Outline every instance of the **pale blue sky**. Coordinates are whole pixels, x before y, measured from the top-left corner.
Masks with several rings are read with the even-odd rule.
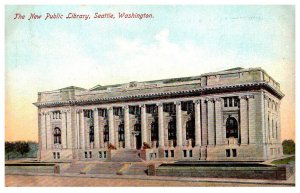
[[[295,12],[293,6],[229,6],[208,6],[190,5],[179,6],[163,5],[149,6],[141,6],[6,6],[5,24],[6,58],[6,95],[8,99],[21,95],[25,104],[5,103],[16,111],[22,107],[31,109],[30,113],[35,113],[36,108],[30,104],[36,100],[38,91],[53,90],[72,85],[86,88],[90,88],[98,84],[109,84],[158,79],[199,75],[203,73],[221,70],[234,67],[262,67],[281,84],[283,92],[287,94],[282,104],[294,103],[294,63],[295,51],[294,34]],[[60,13],[66,16],[69,12],[86,13],[93,17],[95,12],[113,12],[117,18],[118,12],[150,13],[154,15],[154,19],[143,19],[87,20],[39,20],[35,21],[21,20],[13,20],[15,12],[23,13],[28,17],[31,12],[44,15],[48,13]],[[11,114],[10,116],[17,118],[18,114]]]

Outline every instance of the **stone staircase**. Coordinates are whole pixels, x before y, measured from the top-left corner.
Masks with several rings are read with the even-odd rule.
[[[125,171],[124,170],[123,175],[147,175],[147,168],[148,170],[147,164],[143,163],[132,163],[130,167]]]
[[[124,164],[122,163],[98,163],[100,164],[95,164],[95,166],[88,171],[87,170],[87,174],[117,174],[118,171],[122,168]]]
[[[108,162],[140,162],[144,161],[138,156],[139,151],[137,150],[120,150],[122,151],[118,151]]]

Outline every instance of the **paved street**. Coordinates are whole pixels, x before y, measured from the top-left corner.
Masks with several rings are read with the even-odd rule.
[[[98,178],[76,177],[72,177],[50,176],[34,176],[12,175],[5,175],[5,187],[33,187],[37,186],[40,187],[44,186],[49,187],[60,187],[62,186],[67,187],[72,186],[85,187],[89,186],[90,187],[98,187],[121,186],[129,186],[133,187],[138,186],[138,187],[149,186],[161,186],[159,187],[166,186],[182,186],[189,187],[193,186],[196,187],[211,186],[209,187],[218,186],[228,186],[232,187],[241,186],[283,186],[281,185],[274,185],[266,184],[266,185],[250,183],[245,184],[237,183],[210,182],[195,182],[159,180],[153,180],[131,179],[108,179]]]

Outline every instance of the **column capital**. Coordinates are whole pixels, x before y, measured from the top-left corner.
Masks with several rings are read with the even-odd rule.
[[[129,109],[129,105],[123,105],[122,108],[125,109]]]
[[[247,95],[243,95],[238,97],[239,99],[243,99],[247,100],[248,99]]]
[[[98,111],[98,108],[93,108],[93,111],[96,112]]]
[[[214,102],[214,98],[205,98],[205,102]]]
[[[62,108],[61,113],[66,113],[70,112],[70,109],[63,109]]]
[[[155,104],[159,107],[162,107],[163,105],[163,103],[161,102]]]
[[[269,97],[265,94],[264,93],[264,98],[265,100],[269,100]]]
[[[248,95],[248,97],[247,95],[248,99],[254,98],[254,95]]]
[[[113,110],[113,108],[114,107],[111,106],[107,107],[107,110]]]
[[[76,112],[78,113],[82,113],[84,111],[81,109],[77,109]]]
[[[181,101],[175,101],[174,104],[180,106],[181,105]]]
[[[145,108],[146,106],[146,104],[139,104],[140,109],[141,108]]]
[[[216,102],[221,102],[221,98],[213,98],[213,101]]]
[[[200,99],[197,99],[193,101],[194,102],[192,103],[199,104],[201,103]]]

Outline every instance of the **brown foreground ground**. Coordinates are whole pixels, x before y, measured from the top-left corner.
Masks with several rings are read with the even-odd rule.
[[[154,186],[158,186],[162,187],[165,186],[169,187],[176,186],[201,187],[224,186],[234,187],[239,186],[281,186],[279,185],[274,185],[268,184],[264,185],[260,184],[261,185],[255,184],[228,183],[212,182],[190,182],[174,181],[152,180],[123,179],[109,179],[78,177],[71,177],[49,176],[33,176],[11,175],[5,175],[5,186],[8,187],[69,187],[107,187],[116,186],[120,187],[128,186],[133,187]]]

